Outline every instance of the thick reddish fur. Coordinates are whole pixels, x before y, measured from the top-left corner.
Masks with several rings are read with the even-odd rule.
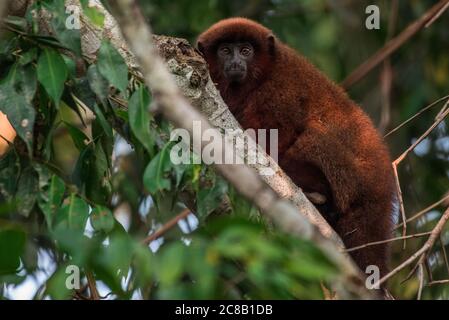
[[[242,18],[232,18],[218,22],[199,36],[198,45],[209,65],[211,76],[228,106],[244,129],[275,128],[279,129],[279,164],[298,186],[307,192],[318,192],[326,196],[329,202],[320,210],[342,238],[347,248],[390,238],[392,233],[395,196],[394,182],[389,154],[385,145],[369,118],[356,103],[349,98],[344,91],[320,72],[302,56],[272,36],[272,32],[256,22]],[[237,86],[229,84],[223,76],[217,61],[216,50],[220,42],[249,41],[255,48],[255,59],[249,67],[249,74],[244,84]],[[387,244],[367,247],[350,253],[363,271],[369,265],[378,265],[383,276],[387,271],[388,248]]]

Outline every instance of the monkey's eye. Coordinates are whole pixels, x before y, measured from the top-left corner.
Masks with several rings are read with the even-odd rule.
[[[222,47],[220,50],[222,54],[227,55],[231,54],[231,50],[227,47]]]
[[[248,47],[243,47],[241,50],[241,54],[244,56],[249,56],[251,53],[251,49]]]

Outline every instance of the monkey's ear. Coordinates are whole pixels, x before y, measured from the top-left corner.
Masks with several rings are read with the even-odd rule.
[[[275,52],[275,41],[276,41],[275,37],[271,32],[267,37],[268,49],[271,54],[274,54]]]

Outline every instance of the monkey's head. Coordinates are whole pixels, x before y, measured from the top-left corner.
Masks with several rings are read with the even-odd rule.
[[[215,24],[199,36],[197,44],[198,50],[202,53],[208,64],[212,78],[219,86],[226,85],[236,85],[260,83],[263,77],[268,74],[272,66],[275,53],[275,38],[273,34],[270,30],[255,22],[244,18],[229,18],[221,21]]]

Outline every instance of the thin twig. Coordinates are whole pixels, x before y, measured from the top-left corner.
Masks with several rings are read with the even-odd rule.
[[[86,276],[88,284],[91,297],[92,300],[100,300],[100,296],[96,286],[96,282],[94,277],[92,273],[90,271],[86,271]]]
[[[401,286],[403,284],[412,278],[412,277],[415,273],[419,266],[422,258],[422,255],[419,260],[410,271],[406,277],[400,282]]]
[[[170,220],[165,224],[158,230],[147,237],[143,240],[142,241],[143,244],[147,245],[153,241],[160,237],[165,233],[172,228],[181,220],[187,218],[187,216],[192,212],[188,209],[184,209],[182,212]]]
[[[448,257],[445,246],[444,242],[441,235],[440,234],[439,240],[441,248],[443,253],[443,257],[447,272],[449,276],[449,264]]]
[[[435,227],[432,231],[428,239],[422,247],[406,260],[401,264],[379,280],[374,286],[379,286],[393,276],[412,263],[419,258],[421,259],[426,256],[433,246],[435,242],[440,235],[446,223],[449,219],[449,207],[443,214]]]
[[[391,93],[393,81],[393,69],[391,63],[390,56],[384,60],[384,61],[380,79],[381,85],[381,98],[382,100],[380,121],[378,127],[379,132],[384,133],[388,126],[390,122],[391,116]],[[389,21],[388,26],[387,41],[391,40],[394,34],[397,21],[398,9],[398,0],[392,0],[390,10]]]
[[[408,148],[394,161],[398,164],[419,144],[445,119],[445,117],[449,115],[449,109],[445,108],[449,105],[449,100],[446,100],[448,101],[444,104],[443,109],[446,109],[444,112],[440,113],[439,114],[436,118],[433,124]]]
[[[433,16],[432,19],[431,19],[426,23],[425,28],[427,28],[436,21],[449,6],[449,1],[444,7],[440,9],[438,13]]]
[[[428,275],[428,282],[432,282],[433,281],[433,277],[431,267],[429,261],[429,259],[425,259],[425,262],[424,262],[427,275]]]
[[[378,129],[381,134],[385,133],[386,129],[389,125],[391,117],[391,92],[393,80],[393,72],[390,59],[384,61],[380,79],[381,85],[381,101],[382,99],[380,121],[378,127]]]
[[[396,37],[391,40],[383,47],[353,71],[341,84],[344,88],[348,88],[364,77],[384,60],[399,48],[419,31],[428,25],[429,22],[434,22],[442,13],[447,7],[449,0],[442,0],[432,7],[419,18],[412,23]]]
[[[431,282],[428,283],[427,286],[437,285],[442,284],[449,284],[449,279],[445,279],[443,280],[435,280]]]
[[[106,299],[110,296],[114,294],[112,291],[110,293],[109,291],[106,295],[99,297],[102,299],[100,300],[105,300]]]
[[[72,294],[73,299],[78,300],[91,300],[90,298],[76,291]]]
[[[402,193],[402,190],[400,184],[400,180],[398,175],[396,159],[392,164],[395,181],[397,192],[399,204],[400,211],[403,223],[402,226],[402,235],[404,239],[403,248],[404,250],[406,246],[406,241],[407,227],[405,211]]]
[[[368,247],[383,244],[405,239],[423,237],[431,234],[431,232],[422,232],[424,233],[419,233],[410,235],[397,237],[389,239],[378,241],[367,243],[363,245],[358,246],[347,249],[346,252],[350,252],[362,249]]]
[[[421,300],[422,292],[424,284],[424,275],[423,268],[422,264],[419,264],[418,271],[419,287],[418,289],[417,300]]]
[[[75,299],[82,300],[90,300],[90,298],[84,295],[83,292],[87,289],[88,285],[86,282],[80,289],[76,289],[73,294],[73,298]]]
[[[415,214],[411,217],[406,220],[406,223],[408,223],[419,218],[427,213],[431,210],[443,203],[448,199],[449,199],[449,193],[436,202],[421,210]],[[403,222],[402,222],[394,227],[396,229],[402,226]]]
[[[385,138],[389,136],[419,116],[423,113],[439,103],[449,98],[449,95],[447,95],[433,102],[427,106],[422,109],[414,115],[403,122],[399,125],[384,135],[384,139]]]
[[[442,122],[449,113],[449,109],[446,109],[443,113],[439,113],[434,123],[408,148],[396,159],[392,162],[393,172],[394,173],[396,188],[397,186],[398,197],[402,219],[402,234],[404,237],[406,236],[407,228],[406,218],[403,200],[399,177],[397,168],[401,161],[420,143]],[[443,108],[444,110],[449,103],[449,100],[448,99]],[[406,244],[406,239],[404,239],[404,243],[403,247],[405,250]]]

